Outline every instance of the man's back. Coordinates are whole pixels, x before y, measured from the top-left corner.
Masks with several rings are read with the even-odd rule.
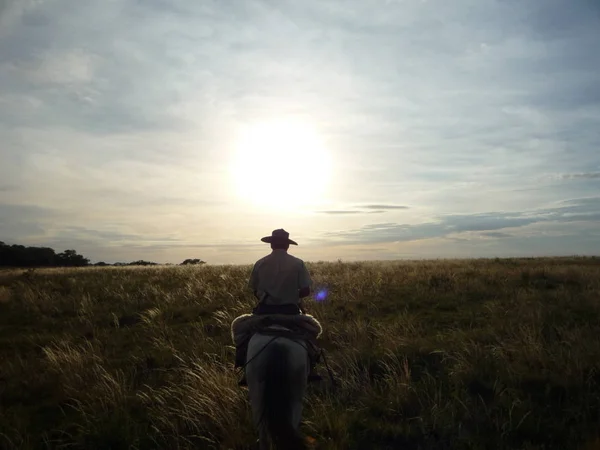
[[[284,250],[274,250],[271,254],[259,260],[254,266],[249,282],[250,288],[257,292],[259,299],[268,305],[299,304],[300,301],[299,290],[305,288],[310,288],[311,280],[308,272],[303,261],[289,254]]]

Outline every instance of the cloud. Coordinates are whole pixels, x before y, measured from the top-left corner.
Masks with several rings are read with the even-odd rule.
[[[506,233],[500,232],[485,232],[480,234],[483,236],[493,238],[506,238],[511,237],[511,235]]]
[[[525,216],[520,213],[515,214],[491,212],[493,213],[450,215],[440,217],[440,222],[444,228],[451,232],[478,231],[485,231],[498,230],[508,228],[522,227],[537,222],[539,217],[531,216]]]
[[[36,9],[44,0],[3,0],[0,4],[0,37],[9,34],[27,14]]]
[[[374,210],[405,210],[410,208],[407,206],[398,205],[376,204],[370,204],[372,205],[368,205],[362,206],[362,208]]]
[[[319,214],[336,215],[347,215],[368,214],[377,214],[386,212],[383,210],[373,210],[369,211],[357,210],[326,210],[322,211],[317,211],[315,212]]]
[[[310,0],[304,2],[253,0],[236,9],[222,2],[148,0],[143,2],[75,2],[64,0],[0,1],[0,180],[0,201],[25,208],[12,210],[1,231],[20,241],[75,237],[109,259],[102,243],[141,246],[175,258],[163,245],[181,250],[188,243],[231,245],[276,222],[290,219],[309,237],[327,230],[347,230],[345,241],[413,242],[451,235],[487,235],[486,246],[506,228],[524,230],[557,222],[567,228],[576,220],[593,221],[598,209],[593,204],[559,203],[564,198],[580,199],[596,195],[600,155],[600,54],[597,50],[599,11],[595,2],[531,2],[458,0],[454,2],[384,1],[375,9],[367,2],[349,0],[342,5]],[[274,118],[312,122],[332,156],[331,189],[301,217],[243,202],[234,195],[228,172],[238,127]],[[402,213],[401,223],[370,226],[369,219]],[[239,260],[249,258],[245,249],[237,252]],[[308,177],[295,183],[319,182]]]
[[[39,56],[35,60],[9,66],[9,70],[16,71],[16,76],[23,77],[35,84],[40,85],[61,85],[65,86],[86,84],[91,82],[94,78],[94,67],[97,63],[94,55],[85,52],[79,49],[73,49],[62,53],[56,54],[49,52]]]
[[[388,211],[399,210],[405,210],[410,208],[406,206],[397,205],[381,204],[368,204],[366,205],[355,206],[357,209],[328,210],[317,211],[315,212],[319,214],[338,215],[346,215],[369,214],[379,214],[384,213]]]
[[[323,239],[334,243],[347,245],[354,244],[375,244],[424,240],[469,232],[478,232],[487,237],[508,237],[508,235],[497,231],[507,229],[519,229],[533,224],[587,222],[597,227],[600,223],[600,197],[567,200],[556,206],[521,212],[495,212],[475,214],[451,214],[436,217],[436,221],[414,224],[385,223],[368,225],[360,228],[336,232],[325,233]]]
[[[14,241],[11,243],[20,243],[20,238],[24,235],[29,237],[36,236],[44,236],[46,224],[55,217],[55,212],[48,208],[28,205],[18,205],[7,203],[0,203],[0,228],[1,234],[0,239],[5,242]]]
[[[364,211],[354,210],[325,210],[323,211],[315,211],[319,214],[338,215],[345,215],[360,214],[364,214]]]
[[[560,175],[560,179],[570,180],[575,179],[584,179],[591,180],[600,179],[600,172],[585,172],[583,173],[576,173],[564,174]]]

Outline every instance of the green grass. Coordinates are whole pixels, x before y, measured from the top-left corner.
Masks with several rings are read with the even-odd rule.
[[[322,343],[339,384],[335,392],[326,386],[310,386],[303,430],[318,440],[322,449],[571,449],[595,448],[600,432],[600,258],[554,258],[361,263],[308,263],[315,285],[329,288],[328,301],[308,306],[325,327]],[[102,268],[0,271],[0,448],[13,449],[73,448],[100,449],[198,448],[247,449],[257,437],[252,426],[246,390],[237,387],[229,325],[236,316],[249,311],[255,302],[246,287],[250,266],[204,267]]]

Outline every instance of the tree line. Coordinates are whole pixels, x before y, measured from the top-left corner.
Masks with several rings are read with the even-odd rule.
[[[127,263],[119,262],[112,264],[103,262],[99,262],[92,264],[89,259],[71,249],[58,253],[54,249],[47,247],[32,247],[20,245],[9,245],[0,241],[0,267],[63,267],[110,266],[150,266],[159,265],[159,263],[142,260],[135,261]],[[206,263],[199,259],[186,259],[179,265],[199,265]]]

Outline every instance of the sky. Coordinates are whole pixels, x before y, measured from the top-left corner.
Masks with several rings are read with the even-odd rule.
[[[343,0],[202,0],[0,0],[0,242],[76,250],[95,262],[146,260],[167,263],[195,257],[215,264],[250,263],[270,251],[260,238],[284,227],[299,244],[291,253],[306,260],[353,260],[581,255],[600,254],[600,4],[597,0]]]

